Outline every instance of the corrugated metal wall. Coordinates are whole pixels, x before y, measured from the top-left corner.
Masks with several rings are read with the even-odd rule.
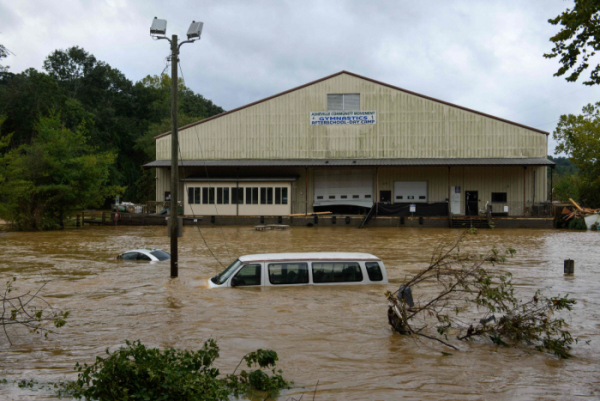
[[[544,134],[400,91],[349,75],[343,74],[187,129],[180,131],[180,144],[183,158],[187,160],[222,159],[291,159],[314,158],[442,158],[547,157],[547,138]],[[326,101],[328,93],[361,93],[361,110],[376,110],[377,124],[365,126],[310,126],[309,119],[310,111],[326,111]],[[157,139],[157,161],[170,159],[170,135]]]

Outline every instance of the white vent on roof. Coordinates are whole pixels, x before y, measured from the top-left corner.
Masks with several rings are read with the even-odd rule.
[[[327,111],[360,111],[360,94],[327,94]]]

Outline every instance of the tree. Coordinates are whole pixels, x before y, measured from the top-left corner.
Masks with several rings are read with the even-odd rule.
[[[8,56],[10,52],[9,51],[4,45],[0,44],[0,60],[2,60],[4,58],[8,57]],[[9,66],[4,66],[0,64],[0,74],[7,72],[9,68]]]
[[[515,254],[515,249],[508,248],[502,251],[494,248],[485,254],[476,254],[459,250],[465,239],[476,231],[466,231],[456,242],[440,245],[435,249],[429,266],[405,282],[396,293],[388,293],[388,320],[395,331],[407,335],[420,336],[438,341],[453,349],[458,349],[449,343],[448,336],[452,335],[463,341],[476,339],[489,340],[498,345],[532,346],[541,351],[547,351],[563,358],[569,357],[571,345],[574,341],[571,335],[566,329],[566,322],[553,314],[564,309],[569,311],[575,302],[567,296],[547,297],[538,290],[529,301],[522,302],[515,295],[511,274],[494,270],[495,264],[502,263]],[[412,290],[425,293],[420,301],[412,302]],[[411,288],[410,294],[405,288]]]
[[[64,220],[77,210],[102,204],[107,197],[120,193],[124,189],[117,186],[109,185],[109,167],[114,163],[115,155],[109,152],[96,152],[95,148],[89,145],[84,123],[73,132],[63,126],[58,115],[53,114],[39,120],[35,128],[37,135],[31,145],[23,145],[4,154],[0,159],[0,166],[4,174],[0,178],[0,217],[22,230],[38,230],[62,227]],[[0,145],[6,146],[11,136],[6,136]]]
[[[544,54],[544,58],[555,58],[560,56],[560,67],[554,76],[561,76],[569,72],[571,73],[565,79],[570,82],[577,81],[581,73],[589,67],[590,60],[600,48],[600,2],[596,0],[575,0],[575,5],[572,10],[568,9],[555,18],[547,21],[553,25],[561,25],[562,27],[559,33],[549,39],[554,43],[554,47],[550,53]],[[593,68],[588,81],[584,81],[584,85],[594,85],[600,83],[600,63]]]
[[[18,295],[12,293],[17,289],[13,286],[17,278],[15,276],[7,282],[3,293],[0,293],[0,301],[2,304],[2,313],[0,316],[0,325],[7,341],[12,345],[12,341],[8,331],[13,327],[21,326],[33,333],[42,334],[46,337],[52,332],[47,326],[51,324],[58,328],[64,326],[69,313],[53,308],[40,294],[45,285],[43,285],[34,292],[29,291]]]
[[[600,206],[600,102],[595,104],[589,104],[584,107],[581,115],[562,115],[552,137],[558,142],[555,153],[565,153],[579,170],[579,176],[577,187],[580,201],[590,207]]]

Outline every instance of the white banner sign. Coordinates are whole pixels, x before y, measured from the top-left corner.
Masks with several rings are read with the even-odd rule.
[[[376,124],[376,111],[326,111],[324,112],[310,112],[310,125],[357,125]]]

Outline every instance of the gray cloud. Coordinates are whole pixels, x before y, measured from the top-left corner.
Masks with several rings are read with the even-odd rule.
[[[181,1],[177,2],[112,0],[98,1],[67,0],[59,2],[0,0],[0,42],[18,54],[6,62],[14,73],[32,67],[40,69],[44,59],[53,50],[78,45],[125,73],[132,81],[163,72],[169,49],[166,41],[151,41],[148,28],[154,16],[168,20],[168,33],[183,37],[191,20],[202,20],[205,24],[201,42],[182,46],[182,69],[188,86],[229,110],[342,70],[347,70],[400,87],[546,130],[552,131],[560,114],[580,112],[582,106],[598,99],[599,88],[570,83],[552,76],[558,67],[557,61],[542,58],[552,47],[548,39],[559,30],[546,22],[573,4],[562,0],[534,1],[449,1],[434,0],[422,2],[394,1],[241,1]]]

